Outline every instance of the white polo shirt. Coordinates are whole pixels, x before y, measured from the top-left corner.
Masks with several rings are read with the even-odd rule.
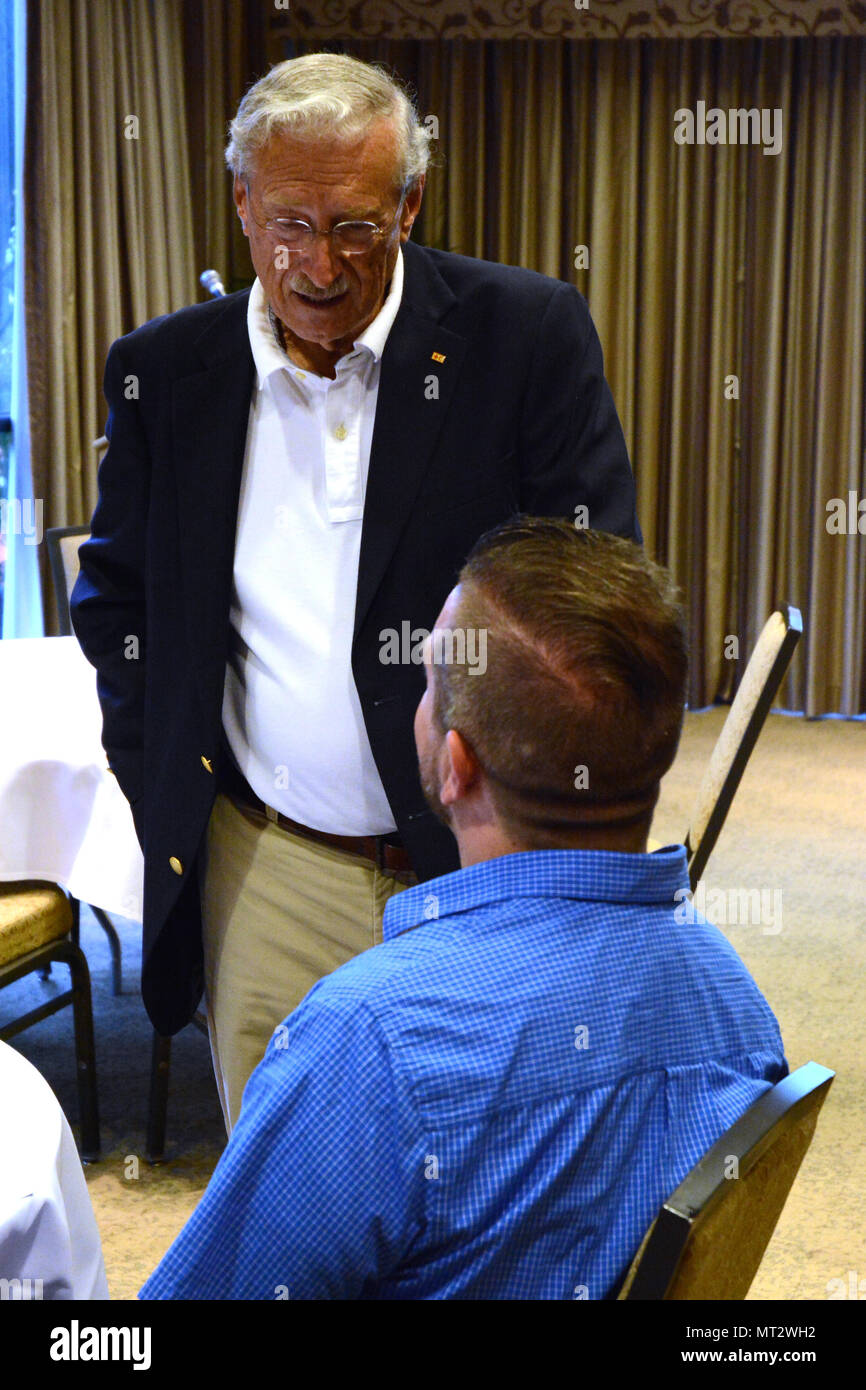
[[[403,259],[400,251],[383,308],[337,365],[334,381],[295,365],[274,338],[263,288],[257,278],[249,297],[248,328],[256,370],[241,487],[234,564],[230,644],[223,703],[223,721],[229,745],[250,786],[262,800],[301,824],[332,833],[355,836],[391,832],[396,824],[372,756],[350,663],[364,501],[383,350],[402,297]]]

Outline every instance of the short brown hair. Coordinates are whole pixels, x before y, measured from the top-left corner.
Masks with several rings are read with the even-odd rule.
[[[548,843],[584,824],[626,824],[650,819],[661,779],[675,757],[683,718],[688,659],[684,616],[669,574],[630,541],[554,519],[518,517],[481,537],[460,573],[460,598],[454,626],[486,633],[486,668],[483,674],[463,663],[434,665],[434,716],[442,730],[457,729],[470,745],[489,779],[498,815],[528,848]]]

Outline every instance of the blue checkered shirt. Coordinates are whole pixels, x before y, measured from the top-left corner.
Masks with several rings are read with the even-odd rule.
[[[688,887],[685,850],[675,845],[650,855],[564,850],[521,852],[481,863],[396,894],[386,905],[383,942],[321,980],[277,1031],[245,1091],[240,1119],[196,1211],[140,1293],[142,1298],[339,1299],[599,1299],[614,1292],[659,1206],[710,1145],[787,1069],[777,1022],[736,952],[714,926],[687,918],[675,893]]]

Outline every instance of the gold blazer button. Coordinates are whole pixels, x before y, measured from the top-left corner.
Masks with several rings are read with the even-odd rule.
[[[183,866],[180,860],[176,856],[171,856],[169,862],[171,869],[178,875],[183,875]]]
[[[203,766],[209,773],[213,774],[213,768],[211,760],[201,754],[201,762]]]

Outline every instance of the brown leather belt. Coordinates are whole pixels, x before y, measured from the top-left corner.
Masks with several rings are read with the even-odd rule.
[[[412,867],[408,854],[402,844],[394,843],[396,836],[343,836],[311,828],[296,822],[262,801],[254,792],[238,769],[226,757],[223,761],[219,783],[222,791],[245,809],[266,818],[269,822],[288,832],[348,853],[366,858],[380,868],[394,872],[412,872]]]

